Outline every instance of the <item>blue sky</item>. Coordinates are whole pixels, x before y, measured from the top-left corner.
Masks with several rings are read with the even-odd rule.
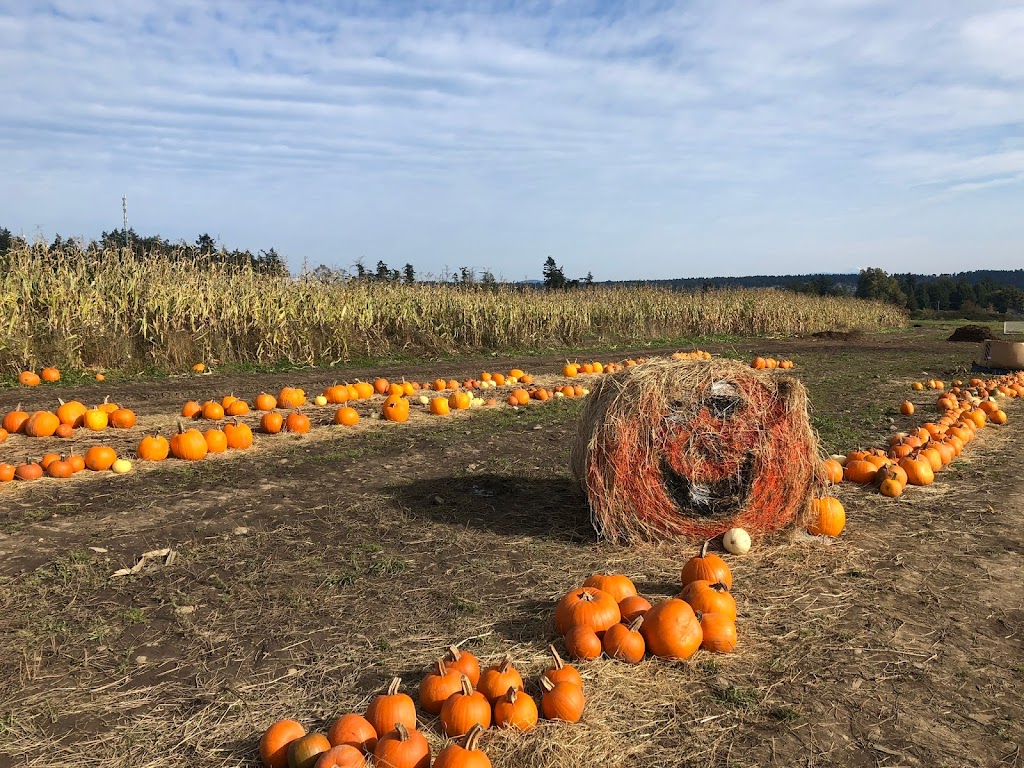
[[[700,0],[693,2],[390,2],[183,0],[0,0],[0,225],[29,236],[92,236],[121,226],[121,194],[128,197],[129,223],[138,233],[190,240],[207,231],[229,247],[279,249],[292,267],[385,262],[435,275],[464,266],[514,279],[539,276],[544,259],[551,254],[569,275],[611,279],[849,271],[869,266],[929,273],[1024,267],[1024,3],[981,0]]]

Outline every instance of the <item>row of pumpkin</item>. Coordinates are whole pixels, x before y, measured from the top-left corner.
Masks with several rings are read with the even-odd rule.
[[[943,390],[936,403],[940,417],[907,432],[897,432],[889,437],[885,448],[857,449],[843,455],[834,455],[824,462],[829,481],[836,483],[845,481],[863,485],[874,485],[882,495],[893,498],[901,496],[908,485],[925,486],[934,482],[935,475],[955,460],[975,437],[977,432],[990,424],[1001,425],[1006,423],[1008,417],[997,400],[1024,397],[1024,371],[989,379],[973,378],[966,384],[955,380],[947,392],[943,382],[934,380],[928,381],[928,389]],[[901,414],[913,415],[917,408],[909,400],[900,405]]]

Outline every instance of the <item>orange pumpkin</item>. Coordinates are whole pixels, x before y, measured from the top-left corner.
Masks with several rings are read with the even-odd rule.
[[[113,464],[117,459],[117,455],[113,448],[106,446],[92,446],[86,453],[84,458],[86,468],[95,471],[102,471],[109,470]]]

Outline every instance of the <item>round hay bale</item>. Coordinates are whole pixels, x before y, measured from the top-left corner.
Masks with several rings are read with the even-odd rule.
[[[818,439],[809,421],[806,390],[796,378],[753,369],[744,364],[727,360],[696,361],[655,358],[602,379],[588,397],[571,457],[572,472],[588,497],[594,527],[600,536],[616,542],[684,537],[707,539],[739,526],[754,534],[780,529],[807,510],[811,496],[824,485]]]

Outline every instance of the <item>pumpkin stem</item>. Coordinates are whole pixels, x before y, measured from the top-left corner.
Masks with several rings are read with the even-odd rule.
[[[565,666],[563,661],[560,656],[556,648],[553,644],[549,644],[548,649],[552,656],[554,660],[554,669],[561,669]]]
[[[707,552],[710,540],[705,540],[701,548],[699,553],[699,557],[703,559],[707,556]]]
[[[443,678],[447,673],[447,666],[443,658],[439,658],[436,664],[437,674]]]
[[[387,695],[396,695],[398,692],[401,684],[401,680],[398,676],[392,679],[392,680],[387,690]]]
[[[629,626],[629,632],[638,632],[644,620],[644,616],[640,614]]]
[[[448,652],[451,657],[453,661],[458,662],[461,657],[461,653],[455,645],[448,646]]]
[[[178,418],[178,434],[182,434],[186,431],[182,420]]]
[[[715,583],[708,586],[717,592],[722,593],[726,593],[729,591],[727,586],[723,582],[719,581]]]
[[[405,742],[409,740],[410,734],[407,728],[404,724],[400,722],[395,722],[395,730],[398,732],[400,741]]]
[[[510,686],[504,697],[507,702],[514,704],[518,698],[518,694],[517,690],[515,686]]]
[[[467,733],[463,741],[463,748],[469,751],[474,751],[478,749],[478,743],[483,730],[483,729],[480,723],[475,723]]]
[[[510,653],[507,653],[503,659],[496,668],[500,673],[505,674],[512,665],[512,658]]]
[[[556,686],[546,675],[542,675],[540,682],[541,685],[544,690],[550,692]]]
[[[461,678],[461,690],[464,696],[469,696],[473,694],[473,689],[472,684],[468,677],[464,674],[462,674],[460,680]]]
[[[697,610],[693,612],[698,623],[700,623],[704,617],[704,613],[699,610]]]
[[[596,601],[596,597],[589,591],[585,591],[580,593],[580,600],[588,602],[592,602]]]

